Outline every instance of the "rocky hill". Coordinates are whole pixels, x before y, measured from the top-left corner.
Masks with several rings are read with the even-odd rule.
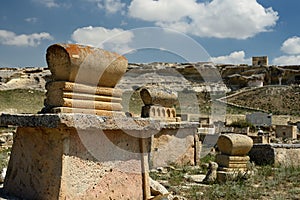
[[[4,90],[23,89],[29,89],[36,90],[45,91],[45,84],[51,74],[49,70],[46,68],[0,68],[0,90]]]
[[[226,97],[227,102],[233,105],[237,105],[243,107],[251,108],[256,109],[275,114],[292,115],[300,116],[300,85],[291,85],[289,86],[267,86],[258,88],[243,90],[239,92],[233,94]]]
[[[132,95],[131,92],[142,86],[151,84],[164,86],[178,92],[182,98],[183,106],[190,107],[191,113],[196,103],[201,106],[199,110],[209,112],[210,100],[221,97],[226,94],[231,93],[237,93],[240,95],[229,96],[227,101],[233,105],[244,107],[258,108],[266,111],[275,113],[299,115],[300,106],[299,97],[299,88],[295,86],[300,83],[300,66],[276,66],[218,65],[216,66],[211,63],[164,63],[156,62],[145,64],[129,64],[127,72],[118,83],[117,87],[122,89],[128,93],[132,106],[135,106],[137,102],[141,103],[137,94]],[[0,68],[0,91],[6,91],[16,89],[38,90],[45,93],[45,82],[51,78],[51,74],[48,68]],[[240,93],[240,89],[245,87],[256,88],[262,88],[260,89],[250,90]],[[197,101],[190,100],[189,92],[195,93],[197,97]],[[284,87],[274,87],[270,85],[295,85]]]
[[[196,63],[192,64],[188,63],[150,63],[148,64],[129,64],[127,72],[120,81],[117,87],[121,88],[124,90],[132,90],[147,84],[152,84],[168,86],[177,91],[190,90],[201,92],[202,91],[215,92],[222,91],[220,92],[228,91],[226,85],[222,83],[221,77],[217,74],[218,70],[215,66],[210,63]],[[48,68],[0,68],[0,90],[23,89],[28,89],[45,90],[45,82],[49,79],[51,74]]]

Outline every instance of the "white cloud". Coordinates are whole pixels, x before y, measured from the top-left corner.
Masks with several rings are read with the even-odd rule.
[[[199,3],[195,0],[188,0],[184,1],[180,0],[132,0],[128,8],[129,10],[129,16],[147,21],[155,22],[158,26],[170,28],[193,35],[204,37],[229,38],[244,39],[252,37],[261,32],[265,32],[270,31],[273,26],[275,26],[278,19],[278,13],[271,8],[265,8],[255,0],[212,0],[211,2]]]
[[[74,41],[81,44],[93,46],[98,47],[117,52],[121,54],[122,54],[130,50],[129,45],[129,44],[134,36],[132,32],[121,29],[113,28],[115,29],[107,29],[103,27],[94,27],[90,26],[88,27],[84,27],[76,29],[71,36]]]
[[[153,0],[133,0],[130,5],[129,8],[129,15],[133,17],[141,19],[146,21],[163,22],[175,22],[189,15],[197,12],[197,8],[199,4],[198,4],[193,0],[184,0],[186,1],[178,0],[157,0],[159,1]]]
[[[274,59],[273,60],[273,64],[276,65],[300,65],[300,55],[291,55],[287,56],[281,56]]]
[[[272,64],[277,65],[300,65],[300,37],[296,36],[289,38],[283,42],[282,46],[281,47],[281,51],[282,51],[287,54],[290,54],[288,55],[284,55],[273,59],[273,60]]]
[[[53,40],[53,38],[50,34],[45,32],[39,33],[35,33],[27,35],[25,34],[18,35],[13,32],[5,30],[0,30],[0,44],[6,45],[19,46],[36,46],[40,44],[42,40]]]
[[[285,41],[283,43],[281,49],[282,51],[288,54],[300,54],[300,37],[295,36],[290,38],[289,38]]]
[[[123,8],[125,8],[126,4],[121,2],[121,0],[87,0],[90,2],[96,3],[98,8],[105,10],[107,13],[112,14],[116,13],[116,12],[120,11],[124,14]]]
[[[23,20],[29,23],[35,23],[39,20],[37,18],[33,17],[29,18],[26,18]]]
[[[72,5],[71,1],[66,1],[50,0],[30,0],[33,2],[37,4],[39,4],[48,8],[59,8],[64,7],[62,8],[67,8],[67,9],[71,7]]]
[[[211,58],[212,62],[216,63],[217,64],[251,64],[251,58],[245,58],[245,52],[243,51],[237,51],[230,53],[231,54],[225,56],[213,57]]]
[[[54,0],[33,0],[34,2],[39,3],[45,6],[46,7],[50,8],[59,7],[59,4]]]

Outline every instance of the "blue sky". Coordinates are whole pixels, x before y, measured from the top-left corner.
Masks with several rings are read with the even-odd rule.
[[[159,61],[166,62],[205,61],[210,60],[216,63],[251,64],[251,56],[269,56],[269,64],[280,65],[300,65],[300,37],[299,14],[300,1],[294,0],[194,0],[67,0],[2,0],[0,4],[0,67],[24,67],[28,66],[37,67],[46,66],[45,53],[48,46],[55,43],[77,43],[95,46],[123,54],[128,58],[129,62],[150,62]]]

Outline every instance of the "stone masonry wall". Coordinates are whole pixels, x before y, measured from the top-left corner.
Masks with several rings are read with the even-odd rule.
[[[255,144],[249,153],[249,154],[251,161],[252,161],[259,165],[265,165],[269,164],[273,165],[294,166],[300,166],[300,145],[298,144]]]

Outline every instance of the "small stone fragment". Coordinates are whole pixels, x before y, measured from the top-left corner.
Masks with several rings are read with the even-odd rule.
[[[205,178],[204,177],[203,183],[211,184],[215,182],[217,178],[217,174],[218,164],[215,162],[210,162],[209,164],[209,168]]]

